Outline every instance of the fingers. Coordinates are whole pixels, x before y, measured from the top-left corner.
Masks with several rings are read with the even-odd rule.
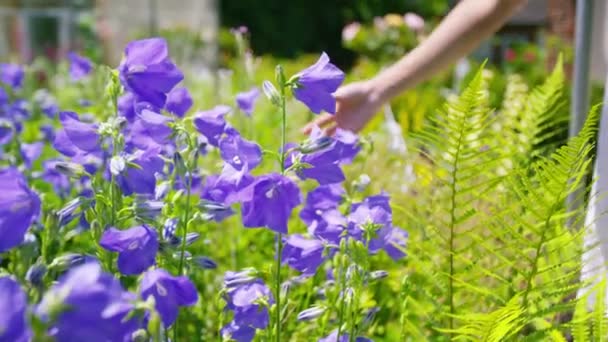
[[[314,126],[317,126],[321,128],[335,121],[335,116],[330,114],[325,114],[318,116],[316,119],[309,123],[302,129],[302,133],[306,134],[310,134]]]

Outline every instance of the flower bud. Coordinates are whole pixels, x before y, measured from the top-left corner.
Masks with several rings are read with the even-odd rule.
[[[371,280],[379,280],[388,277],[388,272],[384,270],[376,270],[378,271],[374,271],[370,272],[369,276]]]
[[[57,217],[59,221],[59,226],[63,226],[68,224],[74,219],[76,211],[79,209],[82,203],[82,197],[77,197],[70,201],[61,209],[57,213]]]
[[[197,256],[199,257],[194,257],[192,261],[195,262],[193,263],[203,269],[216,269],[218,265],[217,264],[217,263],[210,258],[205,256]]]
[[[285,78],[284,71],[281,65],[277,65],[275,69],[275,79],[280,88],[285,86],[286,79]]]
[[[36,263],[31,266],[30,267],[27,271],[25,278],[29,283],[36,287],[40,287],[43,283],[43,279],[47,272],[47,268],[46,265],[40,263]]]
[[[326,310],[326,308],[321,306],[314,306],[299,313],[297,317],[297,321],[307,321],[315,319],[321,316]]]
[[[164,201],[155,201],[150,200],[146,201],[135,201],[135,212],[138,217],[142,218],[153,219],[157,217],[162,211],[165,205]]]
[[[281,97],[275,86],[270,82],[268,81],[264,81],[262,86],[263,90],[263,91],[266,96],[271,102],[273,104],[277,106],[281,106]]]
[[[110,163],[110,171],[112,175],[117,176],[122,173],[125,169],[126,165],[126,163],[125,159],[121,156],[115,156],[111,158]]]
[[[72,178],[79,178],[85,174],[85,171],[83,166],[75,163],[69,162],[60,162],[56,163],[55,168],[60,173]]]

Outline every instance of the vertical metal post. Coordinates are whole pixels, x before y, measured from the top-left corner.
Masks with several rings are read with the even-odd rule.
[[[149,24],[150,36],[157,36],[158,34],[158,4],[157,0],[149,0]]]
[[[591,46],[592,14],[594,0],[577,0],[576,6],[575,41],[575,50],[571,110],[571,116],[569,134],[571,137],[576,135],[583,126],[589,107],[589,81],[590,59]]]
[[[575,38],[575,51],[573,77],[569,134],[570,137],[576,136],[584,125],[589,107],[589,90],[590,86],[589,81],[591,46],[591,36],[593,12],[593,0],[577,0],[576,7]],[[575,213],[582,209],[584,202],[584,185],[568,196],[566,205],[569,211]],[[576,217],[572,217],[567,224],[572,228],[576,228],[577,222]]]

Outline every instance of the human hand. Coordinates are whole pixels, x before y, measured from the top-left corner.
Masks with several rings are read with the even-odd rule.
[[[309,134],[315,125],[325,130],[328,135],[332,135],[338,127],[339,128],[359,133],[378,111],[382,104],[380,97],[375,93],[373,85],[371,81],[362,81],[349,84],[338,89],[334,95],[336,99],[336,112],[334,115],[325,113],[319,116],[314,120],[306,125],[302,130],[304,134]]]

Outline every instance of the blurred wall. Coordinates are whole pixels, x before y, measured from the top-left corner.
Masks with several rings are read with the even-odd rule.
[[[594,3],[595,7],[593,13],[593,26],[591,61],[591,80],[598,82],[605,82],[607,77],[608,69],[608,5],[606,0],[595,0]]]
[[[158,35],[160,31],[170,29],[180,29],[187,30],[196,34],[203,40],[209,43],[201,56],[190,56],[195,60],[201,60],[208,64],[213,64],[215,47],[213,43],[218,31],[218,18],[216,0],[98,0],[96,4],[98,17],[98,25],[102,27],[104,43],[108,52],[106,59],[115,65],[119,63],[124,47],[130,40]]]

